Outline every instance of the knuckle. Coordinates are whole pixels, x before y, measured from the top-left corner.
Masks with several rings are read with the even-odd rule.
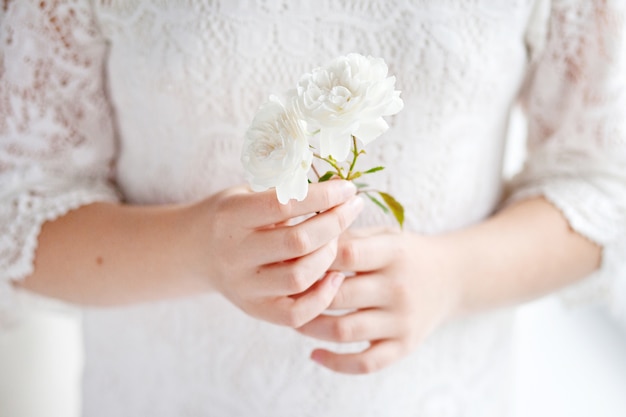
[[[297,308],[292,308],[285,311],[282,318],[282,324],[288,327],[294,328],[298,328],[305,324],[308,321],[301,310]]]
[[[359,359],[356,364],[359,371],[359,373],[368,374],[373,373],[383,368],[383,364],[376,357],[372,356],[366,356]]]
[[[290,268],[287,273],[286,280],[287,290],[294,293],[300,293],[308,289],[309,285],[308,275],[300,268]]]
[[[297,255],[301,255],[309,253],[311,249],[311,240],[309,235],[306,230],[302,228],[293,226],[289,229],[286,234],[286,243],[287,249]]]
[[[411,286],[407,279],[394,279],[396,280],[391,280],[389,284],[391,289],[393,299],[395,300],[395,304],[396,308],[402,311],[407,310],[411,308]]]
[[[213,205],[210,210],[212,218],[211,227],[213,228],[213,232],[223,232],[232,228],[232,227],[238,223],[233,221],[241,212],[241,206],[242,208],[241,200],[238,195],[232,195],[232,193],[226,192],[221,192],[213,199]]]
[[[337,320],[334,324],[332,330],[335,339],[340,342],[349,342],[354,340],[355,332],[354,325],[353,327],[352,323],[346,320]]]
[[[344,267],[351,269],[355,267],[358,263],[359,257],[358,250],[356,246],[353,242],[344,242],[338,250],[338,257]]]
[[[237,206],[239,201],[238,196],[233,190],[228,189],[222,191],[218,193],[214,196],[214,205],[215,203],[214,212],[228,213],[232,211],[233,207]]]
[[[405,277],[400,277],[402,278],[397,278],[389,280],[389,285],[396,298],[407,299],[409,294],[411,290],[411,286],[409,280]]]
[[[216,198],[214,209],[213,208],[212,212],[215,221],[212,223],[217,227],[222,225],[227,224],[227,219],[231,211],[231,204],[229,200],[224,198]]]

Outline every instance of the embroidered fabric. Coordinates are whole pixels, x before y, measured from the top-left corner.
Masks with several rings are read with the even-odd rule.
[[[570,1],[552,1],[552,16],[549,27],[550,37],[531,77],[533,81],[523,97],[529,116],[529,147],[531,154],[522,172],[513,182],[513,201],[541,194],[562,211],[573,229],[603,247],[603,268],[593,276],[566,292],[566,299],[576,303],[603,300],[620,319],[624,320],[626,296],[623,287],[626,276],[626,196],[623,191],[626,172],[626,124],[621,110],[626,104],[626,93],[622,73],[626,57],[626,38],[623,6],[594,2],[585,2],[573,7]]]
[[[395,1],[169,0],[50,0],[3,2],[0,19],[0,301],[10,299],[11,283],[31,272],[40,225],[88,202],[121,199],[133,204],[192,201],[243,181],[239,160],[241,138],[258,105],[269,95],[293,86],[300,75],[338,55],[354,51],[384,57],[402,92],[406,108],[391,120],[391,130],[369,148],[363,165],[382,164],[388,168],[372,182],[400,199],[407,209],[406,228],[421,233],[437,233],[476,223],[494,211],[503,198],[502,159],[510,110],[521,98],[529,118],[529,158],[522,173],[513,181],[510,202],[542,194],[562,210],[573,229],[604,246],[603,269],[577,292],[579,298],[595,293],[615,307],[625,305],[626,213],[626,120],[619,112],[624,108],[626,68],[624,38],[626,5],[620,0]],[[434,334],[416,353],[382,373],[355,378],[332,374],[312,364],[306,355],[317,344],[290,331],[250,319],[215,294],[186,300],[87,312],[85,320],[86,363],[84,389],[85,416],[293,415],[294,409],[311,416],[493,416],[504,416],[510,321],[509,312],[496,312],[449,325]],[[360,225],[392,223],[372,206],[361,215]]]
[[[109,185],[110,169],[115,147],[110,107],[104,92],[103,63],[105,58],[105,44],[100,38],[90,10],[83,4],[71,2],[5,2],[0,12],[0,155],[0,302],[0,310],[6,313],[12,298],[10,280],[17,280],[32,272],[38,234],[42,224],[84,204],[117,199],[114,189]]]

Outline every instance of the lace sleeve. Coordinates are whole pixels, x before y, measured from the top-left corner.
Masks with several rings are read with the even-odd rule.
[[[614,312],[626,319],[626,3],[622,0],[552,0],[546,41],[542,52],[538,57],[524,95],[524,104],[529,121],[528,158],[522,172],[513,181],[513,194],[510,201],[541,195],[560,209],[574,230],[603,247],[603,262],[601,270],[568,292],[567,299],[574,301],[600,298],[608,303]]]
[[[96,27],[88,1],[20,1],[1,2],[0,19],[0,309],[7,307],[11,294],[11,280],[18,280],[32,272],[38,234],[43,223],[61,216],[70,210],[91,202],[117,200],[116,192],[109,182],[115,148],[111,110],[106,98],[103,77],[106,46]]]

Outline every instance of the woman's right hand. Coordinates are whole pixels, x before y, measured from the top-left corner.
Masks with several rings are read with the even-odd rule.
[[[362,198],[355,196],[356,188],[349,182],[340,179],[317,184],[310,184],[308,196],[302,203],[292,200],[284,206],[278,202],[274,190],[263,192],[252,192],[244,187],[230,188],[190,207],[192,214],[186,218],[192,221],[187,225],[192,241],[194,258],[191,265],[200,279],[209,280],[212,287],[249,315],[277,324],[297,328],[316,317],[330,305],[344,277],[339,272],[327,272],[336,257],[338,236],[355,221],[363,205]],[[288,224],[291,219],[314,215],[295,225]]]

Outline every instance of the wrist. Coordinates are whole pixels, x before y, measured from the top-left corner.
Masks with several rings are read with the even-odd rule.
[[[464,315],[469,312],[467,300],[468,296],[468,277],[472,274],[471,270],[472,266],[470,251],[462,245],[454,235],[441,235],[433,238],[437,256],[440,262],[440,275],[448,290],[447,305],[447,318],[451,319]]]
[[[412,250],[412,255],[417,261],[416,273],[435,281],[438,287],[437,300],[443,321],[462,315],[465,310],[465,279],[467,266],[463,254],[453,236],[444,235],[432,236],[427,236],[412,234],[410,238]]]
[[[437,237],[440,247],[444,248],[444,255],[448,258],[442,275],[447,277],[451,290],[451,317],[459,317],[478,312],[496,306],[490,304],[486,295],[491,291],[490,287],[493,277],[493,263],[498,262],[495,258],[495,253],[491,253],[482,246],[483,242],[473,229],[465,229]]]
[[[177,264],[177,268],[180,272],[180,277],[186,281],[185,285],[194,293],[203,293],[215,291],[214,274],[209,267],[214,263],[210,261],[211,250],[207,248],[209,240],[208,235],[211,229],[208,225],[210,221],[205,201],[193,204],[177,206],[170,212],[170,224],[177,233],[173,234],[175,240],[171,242],[172,252],[172,260]]]

